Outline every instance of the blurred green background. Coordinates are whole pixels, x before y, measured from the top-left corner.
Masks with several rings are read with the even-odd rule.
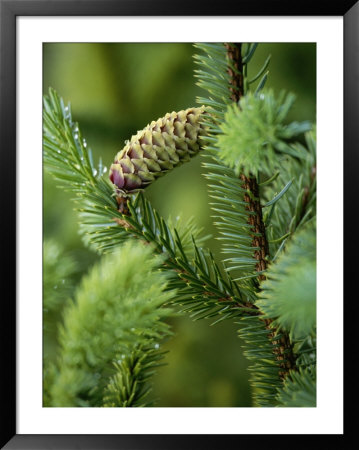
[[[125,141],[150,122],[170,112],[196,105],[196,95],[206,95],[195,83],[194,76],[193,46],[188,43],[127,44],[117,43],[48,43],[43,45],[43,89],[46,94],[49,87],[54,87],[66,102],[70,101],[74,120],[79,122],[83,134],[93,152],[96,161],[100,156],[108,168],[115,155],[123,146]],[[186,316],[172,320],[175,336],[163,346],[169,351],[166,359],[167,365],[160,369],[155,379],[154,395],[159,398],[157,406],[250,406],[250,388],[248,382],[247,362],[242,355],[241,343],[236,334],[237,326],[229,321],[211,327],[209,320],[194,322]],[[267,85],[278,92],[282,89],[297,94],[297,101],[289,116],[291,120],[315,120],[316,108],[316,44],[298,44],[260,43],[249,68],[249,77],[255,75],[268,55],[272,54]],[[170,216],[194,217],[197,223],[214,237],[207,243],[220,261],[220,250],[211,218],[205,180],[202,174],[201,155],[161,178],[146,189],[146,195],[158,211],[166,218]],[[52,238],[60,242],[81,267],[78,278],[98,259],[97,255],[85,248],[78,234],[77,218],[71,196],[56,188],[56,184],[45,172],[43,189],[44,239]],[[55,356],[53,343],[44,343],[44,349],[52,349],[51,359]]]

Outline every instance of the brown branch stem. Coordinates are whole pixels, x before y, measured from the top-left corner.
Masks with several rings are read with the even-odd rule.
[[[256,248],[254,252],[253,256],[257,261],[255,266],[257,272],[263,272],[268,266],[269,247],[262,215],[262,208],[260,202],[260,195],[258,183],[254,176],[247,176],[242,173],[239,177],[243,183],[242,186],[249,194],[244,194],[244,200],[247,204],[246,209],[251,213],[248,219],[248,223],[252,225],[252,246]],[[244,94],[243,87],[243,64],[241,51],[243,45],[239,43],[225,43],[227,54],[229,60],[228,69],[228,73],[230,77],[230,98],[237,103]],[[275,340],[275,337],[278,333],[275,327],[272,326],[272,320],[268,319],[262,319],[265,323],[266,328],[271,331],[269,337],[274,346],[273,352],[281,368],[279,376],[284,379],[289,370],[295,368],[295,359],[289,337],[286,333],[281,333],[279,339]],[[258,280],[262,281],[266,279],[265,275],[262,273],[258,275]]]
[[[218,302],[233,302],[233,307],[252,309],[253,311],[253,315],[257,315],[259,312],[258,307],[253,304],[249,302],[241,303],[234,299],[231,295],[223,293],[223,297],[218,298]],[[116,200],[118,205],[118,211],[124,216],[132,216],[128,207],[129,198],[119,195],[116,196]],[[177,273],[179,277],[185,284],[190,285],[191,283],[190,279],[191,275],[189,272],[183,269],[175,269],[171,268]],[[114,218],[113,220],[119,225],[127,230],[135,228],[124,218]],[[203,296],[208,297],[218,297],[218,295],[210,291],[210,287],[204,283],[203,286]],[[143,239],[144,244],[149,244],[148,240]],[[171,267],[165,261],[163,266]],[[175,262],[174,260],[171,261]]]

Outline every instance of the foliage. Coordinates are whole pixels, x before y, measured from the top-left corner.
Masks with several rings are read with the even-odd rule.
[[[110,379],[104,390],[103,399],[103,407],[131,407],[135,406],[139,407],[150,406],[154,404],[154,400],[149,401],[147,397],[151,390],[151,386],[147,381],[156,373],[156,369],[162,365],[159,361],[164,357],[164,352],[158,351],[159,343],[143,346],[134,346],[129,354],[123,354],[121,359],[114,363],[116,372]]]
[[[49,95],[44,97],[43,130],[44,163],[46,168],[60,184],[59,186],[74,193],[78,209],[81,213],[81,226],[80,230],[85,236],[85,242],[93,243],[92,239],[96,242],[101,242],[95,247],[102,251],[108,249],[115,240],[120,241],[124,239],[125,231],[113,219],[122,219],[122,215],[117,210],[113,189],[108,179],[103,176],[107,171],[100,161],[96,167],[93,161],[91,149],[87,149],[87,142],[83,138],[78,124],[72,121],[70,105],[65,106],[63,101],[54,90],[50,88]]]
[[[44,314],[54,313],[63,306],[67,298],[71,296],[73,289],[73,282],[71,282],[74,275],[78,269],[74,258],[69,255],[64,253],[64,249],[55,241],[51,240],[45,240],[43,246],[43,293],[44,297],[43,308]],[[62,264],[58,264],[60,260]],[[45,326],[47,323],[45,319]]]
[[[278,406],[293,407],[316,407],[316,374],[309,369],[303,370],[292,371],[286,380],[285,380],[283,388],[277,396]]]
[[[258,316],[248,316],[243,318],[237,323],[241,326],[238,331],[239,335],[245,343],[243,347],[245,356],[251,361],[252,365],[248,369],[250,373],[250,382],[253,388],[253,406],[264,406],[264,407],[276,405],[276,397],[282,384],[280,376],[281,370],[278,361],[274,358],[273,351],[273,345],[280,336],[272,336],[272,332]]]
[[[103,171],[99,171],[94,175],[94,165],[86,146],[76,145],[84,140],[79,138],[80,132],[78,124],[73,122],[70,112],[70,106],[65,107],[62,100],[55,91],[51,89],[48,97],[45,97],[46,108],[44,112],[44,156],[45,164],[63,187],[74,192],[79,197],[74,199],[77,204],[81,204],[78,210],[81,223],[80,228],[86,242],[101,252],[113,251],[118,245],[123,243],[130,235],[155,244],[155,250],[168,258],[163,268],[177,271],[177,277],[171,284],[180,290],[176,301],[181,304],[186,301],[190,311],[206,316],[213,313],[217,314],[226,312],[232,316],[241,312],[237,309],[229,311],[228,301],[244,308],[246,303],[251,303],[253,296],[251,292],[243,290],[233,283],[229,276],[222,277],[212,255],[199,248],[193,238],[189,255],[183,249],[188,246],[188,235],[183,245],[179,231],[175,228],[171,229],[144,197],[142,192],[130,196],[128,205],[131,215],[124,215],[116,208],[115,191]],[[66,168],[73,166],[72,159],[80,167],[82,183],[76,182],[77,173]],[[61,164],[58,163],[58,147],[61,147]],[[202,303],[203,296],[207,296],[207,301]],[[199,233],[193,229],[192,234],[194,236]]]
[[[163,320],[170,312],[161,307],[169,302],[194,319],[215,318],[214,323],[234,318],[240,326],[239,333],[245,344],[244,353],[252,364],[250,368],[254,406],[313,406],[315,402],[315,187],[315,131],[302,135],[313,126],[308,122],[285,122],[294,100],[293,94],[276,94],[264,88],[268,75],[269,56],[256,76],[248,78],[248,67],[258,44],[196,44],[200,54],[196,55],[198,85],[209,94],[196,100],[207,109],[199,122],[207,134],[197,137],[204,148],[206,175],[215,223],[218,228],[225,258],[218,264],[213,254],[201,246],[204,240],[192,223],[165,221],[152,206],[141,188],[137,193],[126,192],[125,208],[118,208],[118,191],[110,182],[101,161],[96,165],[77,124],[72,119],[70,109],[52,88],[44,101],[44,160],[47,168],[64,188],[75,194],[80,223],[80,230],[86,244],[101,253],[108,253],[83,281],[76,293],[76,302],[66,310],[61,335],[61,353],[55,372],[51,371],[49,401],[52,405],[111,406],[148,406],[148,381],[163,355],[157,350],[158,340],[168,335],[169,331]],[[127,244],[129,238],[135,238],[143,244]]]
[[[306,131],[310,130],[311,126],[310,122],[284,124],[286,117],[295,100],[294,94],[286,94],[282,91],[277,98],[271,89],[258,94],[250,93],[240,99],[239,103],[230,105],[225,114],[224,121],[220,128],[222,132],[218,137],[218,145],[221,149],[219,155],[226,165],[234,169],[237,176],[241,173],[256,175],[260,172],[265,175],[272,176],[281,166],[281,155],[294,153],[288,141]]]
[[[274,319],[273,324],[289,333],[292,340],[296,340],[314,334],[316,321],[316,248],[315,229],[312,223],[311,226],[297,233],[288,244],[285,250],[279,257],[276,263],[271,266],[267,273],[267,280],[262,284],[261,299],[256,303],[264,313],[264,317]]]
[[[264,181],[265,188],[263,191],[263,196],[265,200],[264,208],[264,219],[266,226],[266,230],[269,242],[270,253],[273,261],[284,247],[288,238],[307,223],[315,218],[316,212],[316,152],[315,129],[305,134],[306,147],[300,143],[291,144],[291,147],[296,150],[296,157],[286,156],[281,160],[281,169],[275,175],[275,179],[269,184]]]
[[[49,404],[50,400],[50,391],[55,375],[55,368],[52,355],[58,344],[58,331],[55,320],[61,313],[72,297],[75,284],[74,278],[79,269],[76,261],[73,256],[69,255],[59,243],[53,240],[45,240],[43,244],[43,349],[43,364],[44,404]]]
[[[117,392],[126,391],[111,401],[111,406],[142,405],[146,390],[144,385],[149,370],[160,357],[159,341],[170,334],[169,326],[162,320],[170,314],[170,310],[162,306],[174,295],[173,291],[165,291],[168,282],[165,275],[157,270],[160,261],[159,257],[154,258],[151,247],[129,241],[113,253],[103,258],[99,264],[94,266],[88,275],[84,277],[75,295],[75,303],[69,305],[64,314],[64,323],[60,330],[60,354],[57,366],[59,372],[51,388],[51,406],[101,406],[109,385],[115,385]],[[132,379],[132,388],[127,387],[126,374],[131,369]],[[150,347],[157,351],[145,352]]]
[[[209,129],[208,135],[203,138],[206,145],[207,154],[211,157],[202,165],[209,170],[205,175],[208,180],[209,193],[214,202],[210,204],[214,213],[215,224],[218,228],[223,242],[223,253],[230,256],[225,261],[228,271],[239,270],[240,276],[236,280],[238,285],[251,292],[256,283],[255,277],[253,277],[256,262],[252,256],[255,249],[252,245],[251,226],[247,223],[248,213],[244,199],[245,190],[241,185],[235,172],[232,167],[224,165],[220,158],[222,151],[219,147],[219,139],[223,133],[221,129],[227,109],[233,103],[227,94],[231,91],[230,77],[227,71],[228,67],[236,70],[228,59],[225,46],[220,43],[217,44],[197,44],[196,46],[203,54],[194,56],[200,68],[195,71],[199,80],[198,85],[209,92],[209,98],[197,97],[197,102],[205,105],[211,113],[210,118],[204,118],[204,123]],[[256,48],[256,44],[250,44],[243,58],[243,70],[244,74]],[[257,90],[262,87],[266,78],[266,73],[260,81]],[[263,75],[263,68],[253,82]],[[269,59],[264,66],[266,69]]]
[[[210,194],[214,200],[212,207],[223,244],[223,252],[226,256],[227,271],[236,271],[237,275],[234,279],[241,287],[255,294],[254,303],[264,315],[258,318],[248,315],[241,317],[239,334],[245,342],[245,355],[255,363],[250,367],[254,404],[261,406],[274,406],[278,404],[277,396],[281,389],[283,368],[291,365],[286,360],[288,353],[278,357],[284,336],[275,326],[288,320],[277,310],[276,321],[266,321],[268,309],[275,308],[272,301],[275,294],[265,301],[262,296],[268,294],[269,286],[259,282],[268,275],[265,267],[280,254],[289,238],[297,228],[312,219],[315,214],[315,142],[312,134],[307,135],[307,149],[302,144],[288,140],[312,128],[308,122],[285,124],[284,120],[294,100],[294,95],[281,93],[277,98],[272,91],[263,90],[267,74],[263,75],[254,93],[249,92],[251,82],[246,83],[246,67],[253,55],[254,44],[243,50],[241,45],[244,81],[242,92],[237,89],[238,103],[229,102],[228,92],[233,90],[230,73],[234,79],[239,68],[234,66],[223,44],[198,44],[198,48],[206,55],[196,58],[202,70],[197,71],[200,86],[206,89],[210,96],[207,103],[203,97],[197,100],[212,110],[212,121],[206,120],[210,131],[205,140],[212,161],[204,163],[204,167],[210,170],[208,174]],[[299,364],[313,364],[313,353],[316,349],[302,336],[297,343],[293,335],[293,326],[290,331]],[[259,209],[266,209],[263,219],[265,231],[254,233],[252,215],[257,215],[261,221]],[[290,280],[281,278],[288,274],[281,272],[279,278],[283,284],[282,298],[287,312],[291,306],[284,301],[285,289],[290,289]],[[312,281],[313,268],[312,261],[302,268],[297,280],[309,275]],[[309,312],[311,330],[315,321],[313,310],[313,290],[311,290]],[[258,247],[253,242],[258,242],[261,234],[265,240],[269,238],[268,249]],[[312,248],[315,241],[315,230],[313,236],[305,236],[306,248]],[[258,257],[259,252],[266,252],[262,266],[265,270],[259,270]],[[284,270],[275,263],[271,265],[270,273]],[[294,300],[299,301],[297,308],[301,308],[300,291]],[[264,70],[250,81],[258,81]],[[302,307],[302,314],[297,323],[307,315]],[[266,294],[260,295],[263,286],[267,286]],[[227,68],[224,76],[219,75],[223,67]],[[249,184],[257,188],[248,192]],[[262,301],[255,300],[259,294]],[[268,59],[263,67],[268,68]],[[260,199],[269,199],[265,203]],[[290,346],[285,352],[291,352]]]

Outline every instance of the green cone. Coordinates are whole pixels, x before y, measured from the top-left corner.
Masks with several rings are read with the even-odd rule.
[[[199,108],[190,108],[177,112],[167,113],[164,117],[152,122],[131,138],[117,155],[114,162],[111,166],[109,175],[111,182],[117,186],[118,190],[124,193],[131,192],[145,187],[157,178],[173,168],[188,160],[199,152],[201,145],[199,141],[199,136],[205,134],[205,128],[199,121],[205,110],[203,106]]]

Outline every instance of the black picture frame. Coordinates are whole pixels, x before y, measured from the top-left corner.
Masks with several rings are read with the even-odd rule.
[[[344,20],[344,181],[345,235],[344,256],[353,255],[358,241],[355,216],[355,189],[353,184],[359,168],[359,155],[357,143],[359,138],[359,2],[352,0],[330,3],[322,1],[304,0],[300,2],[276,1],[241,1],[234,4],[225,0],[218,2],[200,0],[196,2],[185,0],[176,5],[163,0],[0,0],[0,53],[1,57],[0,74],[0,154],[2,206],[3,211],[1,247],[4,264],[2,271],[1,332],[2,371],[1,398],[2,418],[0,448],[13,449],[68,449],[72,448],[95,449],[169,449],[197,448],[202,445],[208,448],[229,448],[233,445],[265,445],[278,439],[278,435],[69,435],[16,435],[16,250],[16,199],[21,193],[16,193],[16,17],[21,16],[181,16],[253,16],[343,16]],[[338,442],[334,445],[344,447],[342,440],[351,432],[355,415],[347,415],[345,423],[345,434],[339,435],[281,435],[281,440],[285,439],[293,449],[310,442],[310,447],[316,445],[318,439],[325,437]],[[347,305],[345,309],[346,331],[346,345],[344,355],[349,361],[351,336],[355,327],[354,320],[355,316]],[[354,278],[354,266],[348,259],[344,277],[344,283],[347,293]],[[357,371],[348,368],[345,372],[345,383],[349,387]]]

